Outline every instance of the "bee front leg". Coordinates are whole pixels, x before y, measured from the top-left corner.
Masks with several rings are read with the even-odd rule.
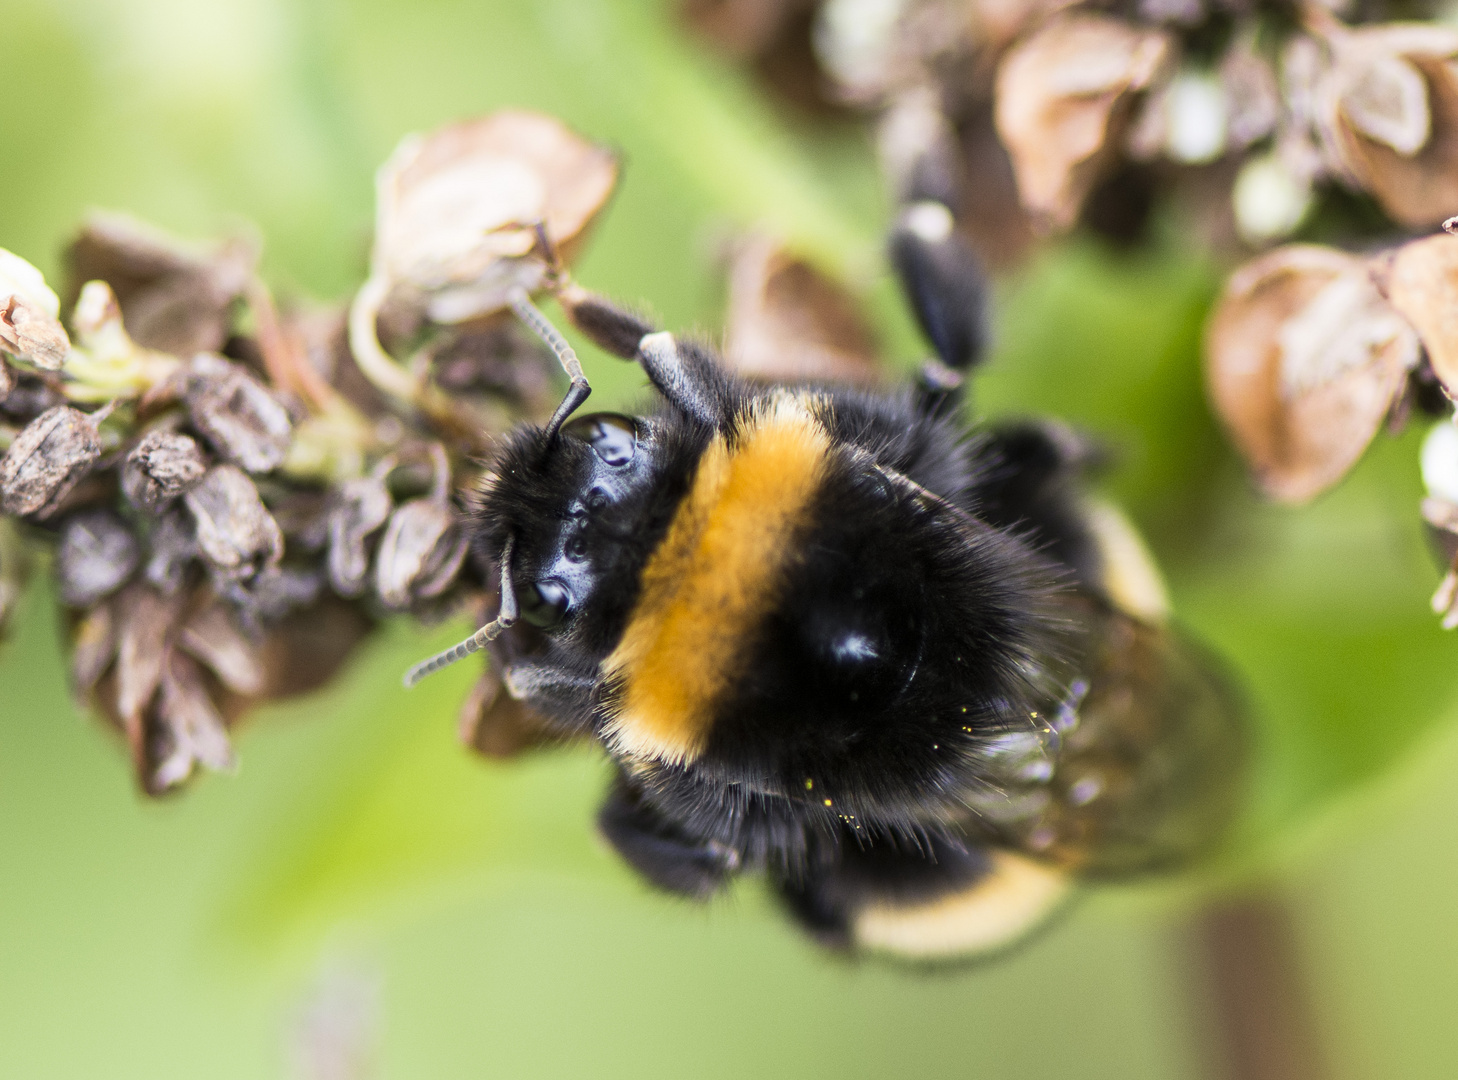
[[[560,665],[517,661],[503,671],[503,683],[512,697],[548,714],[565,715],[586,713],[594,706],[601,679],[578,673]]]
[[[713,427],[725,421],[739,402],[736,379],[726,371],[710,351],[690,342],[682,342],[666,331],[659,331],[642,318],[574,285],[563,290],[558,298],[576,327],[601,347],[616,356],[637,361],[656,389],[683,413]]]

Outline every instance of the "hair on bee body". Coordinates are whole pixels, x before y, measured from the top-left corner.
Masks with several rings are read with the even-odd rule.
[[[411,671],[415,679],[526,623],[541,640],[531,652],[513,653],[502,674],[506,687],[560,732],[592,735],[617,766],[598,824],[607,841],[653,886],[705,900],[743,871],[761,872],[793,918],[822,943],[924,960],[996,952],[1042,923],[1080,880],[1170,865],[1209,846],[1230,814],[1241,749],[1239,715],[1206,660],[1168,624],[1153,563],[1123,519],[1085,492],[1088,447],[1058,423],[967,424],[966,387],[986,348],[984,274],[944,203],[922,198],[903,209],[889,238],[889,257],[934,354],[911,385],[885,394],[831,386],[770,386],[738,378],[712,353],[564,280],[555,295],[577,329],[612,354],[637,363],[657,394],[643,416],[574,413],[591,390],[570,346],[522,293],[511,306],[556,352],[572,385],[549,425],[517,428],[497,455],[473,522],[478,546],[501,569],[501,614],[464,644]]]

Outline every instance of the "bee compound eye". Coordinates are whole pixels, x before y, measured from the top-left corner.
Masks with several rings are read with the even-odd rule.
[[[637,449],[637,425],[631,418],[617,414],[600,413],[576,418],[562,428],[564,433],[589,444],[601,460],[609,466],[620,467],[632,461]]]
[[[570,606],[571,596],[567,589],[561,582],[554,579],[544,579],[530,584],[522,591],[519,598],[521,617],[530,624],[540,629],[549,629],[561,622]]]

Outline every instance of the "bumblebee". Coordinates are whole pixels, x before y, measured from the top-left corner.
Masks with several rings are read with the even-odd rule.
[[[904,391],[880,394],[838,387],[763,385],[736,376],[704,345],[678,338],[571,284],[557,293],[574,325],[611,353],[640,364],[657,395],[645,416],[574,415],[590,390],[572,349],[520,290],[510,304],[558,353],[572,385],[549,424],[520,426],[500,450],[473,517],[478,544],[501,574],[499,616],[461,645],[412,669],[407,684],[491,643],[508,690],[562,733],[594,736],[617,768],[598,822],[602,835],[642,877],[667,892],[706,900],[743,872],[761,873],[794,918],[821,943],[927,960],[983,955],[1011,944],[1045,921],[1080,879],[1128,875],[1180,863],[1210,843],[1231,814],[1241,751],[1239,713],[1216,664],[1170,626],[1160,575],[1126,521],[1084,490],[1094,454],[1059,423],[965,424],[965,379],[984,354],[984,276],[942,201],[915,201],[898,218],[889,245],[893,265],[936,357]],[[533,647],[501,650],[499,634],[532,626]]]

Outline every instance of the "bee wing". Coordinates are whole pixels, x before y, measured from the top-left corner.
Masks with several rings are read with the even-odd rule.
[[[987,755],[988,787],[970,800],[979,827],[1018,849],[1087,876],[1118,876],[1180,865],[1216,842],[1238,809],[1246,752],[1244,710],[1231,682],[1208,651],[1169,625],[1147,623],[1115,611],[1097,614],[1089,646],[1067,700],[1051,710],[1035,739],[1011,737],[996,742]]]
[[[1072,622],[1085,628],[1077,654],[1055,679],[1068,687],[1067,695],[1033,718],[1027,731],[1010,733],[994,742],[987,755],[987,788],[968,800],[982,829],[1024,851],[1087,875],[1124,875],[1180,864],[1216,841],[1237,810],[1246,755],[1245,710],[1234,680],[1215,656],[1168,622],[1169,606],[1160,572],[1133,526],[1112,506],[1089,498],[1081,509],[1097,555],[1098,567],[1089,586],[1094,595],[1073,601]]]

